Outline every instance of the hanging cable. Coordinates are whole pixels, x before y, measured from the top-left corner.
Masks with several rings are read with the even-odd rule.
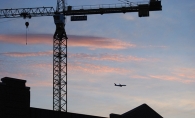
[[[26,46],[27,44],[27,32],[29,24],[29,22],[25,22],[26,28]]]

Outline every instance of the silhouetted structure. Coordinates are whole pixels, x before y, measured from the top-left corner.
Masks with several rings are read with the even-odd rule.
[[[139,106],[121,115],[115,114],[110,114],[110,118],[164,118],[161,116],[146,104],[143,104]]]
[[[96,116],[81,114],[66,112],[62,112],[56,111],[30,107],[30,87],[26,87],[25,82],[26,84],[26,80],[22,80],[8,77],[4,77],[0,83],[0,118],[106,118],[104,117]],[[115,114],[110,114],[110,118],[164,118],[161,116],[146,104],[142,104],[142,105],[135,108],[121,115]]]
[[[30,108],[30,118],[106,118],[104,117],[94,116],[90,115],[80,114],[67,112],[66,114],[66,112],[62,112],[50,110],[35,108]]]
[[[28,118],[30,105],[30,88],[25,86],[26,81],[25,80],[21,80],[12,78],[5,77],[1,79],[2,81],[2,83],[0,83],[0,118]]]

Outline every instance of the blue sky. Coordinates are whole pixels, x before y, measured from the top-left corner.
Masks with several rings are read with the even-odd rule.
[[[68,111],[71,112],[88,114],[108,117],[110,113],[114,113],[121,114],[142,104],[146,103],[161,115],[167,118],[194,118],[195,116],[195,61],[195,21],[195,1],[191,0],[185,1],[179,0],[162,0],[163,11],[150,12],[150,17],[144,18],[139,18],[137,13],[93,15],[89,15],[87,21],[75,22],[71,22],[69,17],[67,17],[66,31],[69,38],[68,41]],[[0,78],[8,76],[27,80],[27,86],[31,87],[31,106],[41,108],[52,109],[52,37],[55,30],[54,22],[52,17],[39,17],[26,20],[20,18],[12,20],[10,19],[0,19]],[[19,0],[15,1],[9,0],[4,1],[0,1],[0,9],[11,8],[20,8],[49,6],[56,7],[56,0],[34,0],[34,2],[27,0]],[[74,6],[119,3],[117,0],[100,0],[96,1],[86,0],[79,1],[73,0],[69,0],[68,5]],[[25,36],[26,29],[24,24],[27,20],[30,23],[28,33],[28,45],[25,45],[26,41]],[[114,83],[126,84],[126,87],[119,88],[114,86]],[[132,0],[132,2],[140,2],[136,0]]]

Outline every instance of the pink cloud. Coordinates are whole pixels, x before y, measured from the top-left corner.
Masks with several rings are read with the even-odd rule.
[[[111,49],[115,50],[122,49],[131,48],[136,46],[135,44],[127,43],[129,42],[124,42],[120,40],[116,39],[105,38],[99,37],[92,37],[88,36],[90,37],[80,36],[72,36],[71,38],[70,36],[71,42],[69,42],[70,47],[71,46],[78,47],[76,46],[81,47],[87,47],[91,49],[96,49],[100,48]]]
[[[167,49],[168,47],[169,46],[158,45],[160,46],[156,45],[150,45],[146,46],[139,46],[142,48],[156,48]]]
[[[193,68],[175,68],[177,69],[173,69],[170,73],[171,74],[148,74],[144,76],[134,73],[133,72],[130,76],[131,78],[140,79],[158,79],[167,81],[180,82],[186,84],[188,84],[195,83],[195,69]]]
[[[73,62],[75,63],[68,63],[68,74],[69,72],[71,73],[80,72],[84,73],[99,74],[101,73],[102,74],[114,73],[119,74],[130,74],[131,72],[131,70],[118,67],[114,67],[102,65],[97,64],[83,63],[75,62],[77,63]],[[30,67],[36,70],[37,69],[45,70],[46,71],[50,73],[52,73],[52,69],[53,67],[52,63],[40,63],[38,64],[34,64],[30,65]]]
[[[130,74],[130,78],[141,79],[151,79],[147,76],[145,76],[132,74],[131,76]]]
[[[28,36],[28,41],[27,39],[29,45],[34,44],[43,44],[52,45],[53,41],[51,40],[53,39],[52,35],[48,34],[49,35],[45,34],[45,35],[40,34],[32,35],[32,34]],[[21,35],[17,34],[18,35],[0,35],[0,42],[6,43],[19,44],[24,44],[25,46],[26,42],[26,38],[25,35]]]
[[[92,54],[79,53],[75,53],[77,54],[69,54],[69,56],[70,58],[81,59],[97,60],[104,61],[114,61],[121,62],[136,61],[145,61],[149,59],[143,58],[142,58],[134,56],[127,56],[115,54],[105,54],[107,53],[103,54],[98,54],[100,55],[95,54],[91,55]]]
[[[38,74],[36,73],[30,72],[32,73],[24,73],[20,72],[22,73],[18,72],[8,72],[5,70],[2,71],[2,69],[0,73],[0,78],[7,77],[17,78],[20,79],[27,80],[27,81],[31,79],[29,78],[34,78],[38,77]]]
[[[112,67],[108,66],[100,65],[85,63],[86,64],[80,63],[68,63],[68,72],[72,73],[80,71],[78,72],[84,72],[94,74],[98,74],[103,73],[101,74],[109,73],[124,74],[131,73],[131,70],[123,69],[124,68]],[[53,65],[51,64],[34,64],[29,67],[31,67],[35,69],[36,68],[48,71],[48,72],[51,71],[52,71]]]
[[[82,71],[87,73],[96,74],[101,74],[99,73],[103,74],[112,73],[120,74],[124,74],[131,73],[131,70],[129,70],[122,68],[113,67],[101,65],[91,64],[73,63],[75,64],[72,63],[70,65],[69,63],[68,71]]]
[[[179,69],[175,69],[173,73],[175,75],[179,77],[180,78],[184,78],[187,83],[195,82],[195,75],[194,71],[195,73],[195,68],[177,68]]]
[[[166,80],[170,81],[174,81],[185,82],[183,80],[177,77],[168,75],[150,75],[151,78],[156,79]]]
[[[100,61],[115,61],[120,62],[137,61],[146,61],[150,59],[145,58],[142,58],[134,56],[127,56],[115,54],[97,54],[95,55],[83,53],[78,53],[74,54],[72,53],[68,53],[68,58],[81,59],[97,60]],[[53,51],[48,51],[44,52],[10,52],[0,53],[1,54],[6,55],[4,56],[17,57],[27,57],[44,56],[51,56],[53,55]],[[155,59],[151,59],[150,60],[154,60]]]
[[[29,71],[25,73],[21,71],[15,72],[10,72],[6,70],[0,72],[0,76],[1,78],[6,76],[20,79],[27,80],[26,86],[33,87],[52,87],[52,68],[53,68],[52,64],[32,64],[28,65],[25,66],[28,66]],[[16,68],[20,69],[21,68],[20,66]],[[47,78],[42,78],[42,76],[46,77]],[[38,72],[35,70],[39,70]],[[20,65],[22,66],[24,65]]]
[[[12,57],[27,57],[40,56],[50,56],[54,53],[52,51],[49,51],[45,52],[11,52],[1,53],[1,54]]]
[[[32,81],[31,79],[31,82],[28,82],[27,85],[31,87],[52,87],[53,85],[52,81],[52,77],[51,76],[50,80],[42,80]]]
[[[100,37],[86,36],[81,36],[69,35],[68,38],[69,36],[68,42],[68,46],[75,47],[85,47],[91,49],[100,49],[98,48],[109,49],[115,50],[131,48],[137,46],[134,44],[130,44],[132,43],[122,41],[117,39],[104,38]],[[52,45],[53,43],[53,35],[49,34],[32,34],[28,36],[28,43],[29,45],[34,44],[41,44]],[[25,44],[26,42],[25,36],[23,35],[0,35],[0,42],[6,43],[21,44]]]
[[[192,73],[190,73],[190,75],[188,75],[189,73],[188,72],[184,72],[178,73],[173,72],[173,74],[171,75],[150,75],[150,77],[154,79],[158,79],[170,81],[175,81],[188,84],[193,83],[195,83],[195,76],[194,72]]]
[[[30,66],[34,68],[43,69],[48,71],[52,71],[53,70],[53,66],[51,62],[50,64],[44,63],[40,63],[38,64],[34,64]]]

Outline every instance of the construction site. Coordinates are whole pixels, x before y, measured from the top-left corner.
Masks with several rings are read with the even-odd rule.
[[[68,45],[67,40],[68,40],[68,36],[65,29],[66,23],[65,21],[67,16],[70,16],[71,21],[86,21],[88,15],[94,15],[98,14],[103,15],[121,13],[123,14],[131,12],[137,12],[139,17],[148,17],[151,15],[148,13],[155,11],[162,11],[161,0],[152,0],[145,2],[139,2],[135,3],[133,2],[125,1],[121,4],[97,5],[79,6],[67,6],[65,0],[57,0],[57,5],[56,9],[52,7],[47,7],[25,8],[14,8],[0,9],[0,19],[17,18],[32,19],[30,18],[37,17],[52,16],[56,27],[53,37],[53,99],[53,110],[49,110],[45,109],[30,107],[31,100],[30,87],[26,86],[26,80],[22,80],[19,78],[5,77],[1,79],[0,86],[0,117],[3,118],[104,118],[104,117],[88,115],[68,112],[68,105],[67,107],[68,99],[67,100],[68,93],[67,88],[68,84],[67,71],[67,63],[68,54],[67,49]],[[112,113],[109,114],[110,118],[164,118],[160,115],[145,103],[135,108],[122,114],[118,114]],[[27,29],[29,26],[29,22],[28,21],[24,22]],[[116,85],[114,86],[118,86],[122,87],[127,85]],[[26,40],[27,38],[27,33],[26,35]],[[27,39],[26,41],[26,46],[27,44]]]

